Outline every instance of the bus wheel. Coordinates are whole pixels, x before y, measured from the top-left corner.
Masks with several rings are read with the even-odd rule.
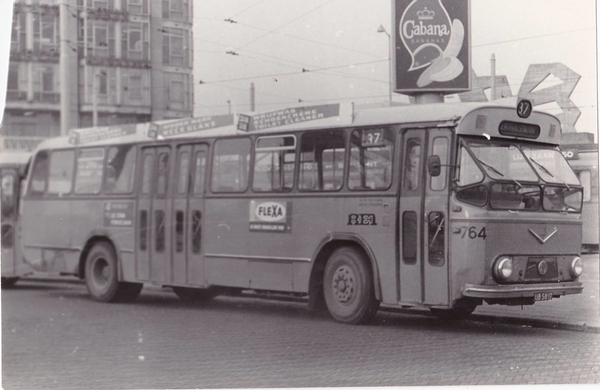
[[[219,292],[215,289],[202,289],[182,287],[172,287],[173,292],[183,301],[189,303],[202,303],[207,301],[217,296]]]
[[[341,323],[356,324],[366,323],[374,317],[378,309],[380,302],[375,298],[372,273],[363,254],[359,251],[350,247],[342,247],[333,252],[326,265],[324,273],[323,287],[324,297],[328,310],[334,319]]]
[[[471,307],[463,308],[444,309],[430,308],[430,312],[440,319],[449,321],[452,320],[462,320],[468,318],[472,313],[475,310],[476,306]]]
[[[143,286],[141,283],[118,282],[117,257],[112,245],[105,242],[101,242],[94,245],[88,254],[86,259],[85,270],[85,281],[88,290],[93,299],[104,302],[131,302],[138,296]]]
[[[17,277],[2,277],[0,283],[1,281],[1,288],[4,289],[12,288],[15,285],[19,278]]]

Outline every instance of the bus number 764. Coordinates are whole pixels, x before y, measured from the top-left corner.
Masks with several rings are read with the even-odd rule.
[[[468,238],[472,239],[483,238],[481,239],[485,240],[487,236],[485,227],[483,227],[478,231],[477,232],[477,227],[473,226],[472,226],[467,229],[468,228],[465,228],[461,238],[465,238],[465,235],[466,237],[468,232]]]

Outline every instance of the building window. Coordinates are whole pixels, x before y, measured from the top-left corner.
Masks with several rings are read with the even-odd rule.
[[[98,94],[103,95],[107,95],[108,93],[108,83],[107,74],[104,72],[99,72],[96,74],[98,85]]]
[[[19,89],[19,84],[18,80],[19,74],[18,69],[19,71],[18,63],[10,63],[10,65],[8,75],[7,90],[10,91],[18,91]]]
[[[99,9],[111,10],[114,9],[114,0],[87,0],[87,4],[86,4],[88,8]]]
[[[163,62],[165,65],[180,66],[188,66],[187,59],[188,38],[186,30],[175,28],[165,28],[163,34]]]
[[[142,97],[141,88],[142,81],[141,76],[129,76],[129,97],[131,98],[138,99]]]
[[[26,13],[13,13],[12,29],[11,40],[11,51],[24,51],[26,48]]]
[[[115,56],[115,23],[98,20],[94,20],[88,19],[83,23],[87,23],[87,38],[86,43],[88,54],[99,57]]]
[[[163,18],[167,19],[180,20],[186,20],[186,13],[187,3],[182,0],[163,0]]]
[[[122,0],[122,9],[134,14],[141,14],[148,15],[148,0]]]
[[[144,23],[130,22],[122,25],[121,42],[121,58],[148,60],[149,58],[148,23]]]
[[[178,73],[165,73],[166,91],[166,97],[169,101],[166,101],[166,108],[176,110],[188,110],[190,106],[189,79],[189,75]]]
[[[57,40],[56,40],[58,24],[54,14],[33,13],[33,43],[34,51],[46,51],[57,48],[56,47]]]

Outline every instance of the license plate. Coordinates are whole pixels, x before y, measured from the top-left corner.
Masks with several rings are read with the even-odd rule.
[[[535,293],[534,296],[534,300],[537,301],[547,301],[551,300],[553,296],[551,292],[547,293]]]

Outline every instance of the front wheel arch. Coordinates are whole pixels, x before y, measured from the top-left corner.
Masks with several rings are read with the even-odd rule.
[[[360,236],[350,233],[339,233],[330,235],[321,241],[312,259],[313,264],[310,275],[308,292],[309,296],[308,307],[311,312],[319,311],[325,308],[325,303],[323,295],[323,277],[326,264],[332,253],[339,248],[344,247],[352,247],[363,252],[364,256],[368,259],[371,269],[373,280],[374,293],[377,300],[381,301],[382,297],[381,286],[378,267],[373,253],[370,248]]]

